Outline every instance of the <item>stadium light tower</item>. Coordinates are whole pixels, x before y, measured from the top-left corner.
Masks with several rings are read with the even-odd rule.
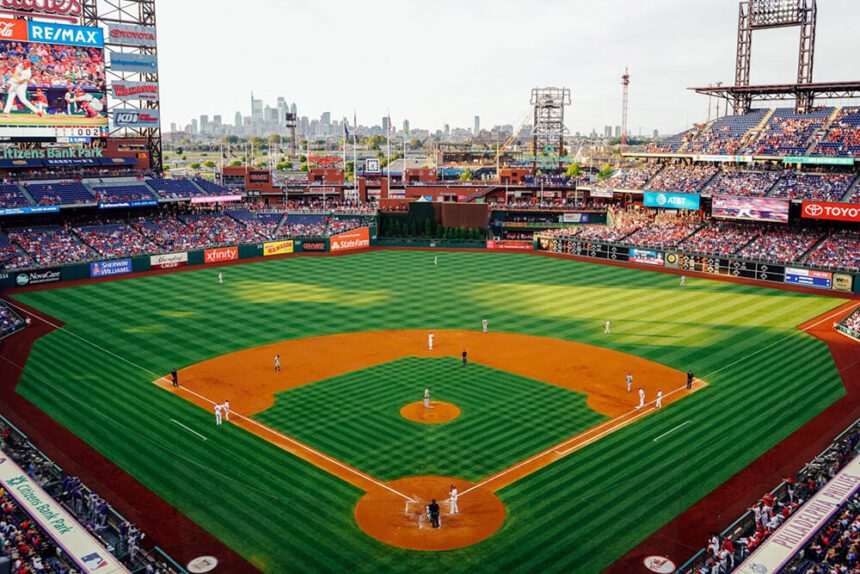
[[[571,94],[570,89],[566,88],[546,87],[548,88],[533,88],[531,96],[531,103],[534,113],[533,147],[534,161],[534,168],[537,169],[537,155],[555,152],[560,157],[564,152],[564,137],[568,132],[564,122],[564,108],[571,104]]]
[[[628,96],[630,80],[630,76],[627,67],[622,77],[623,95],[622,115],[621,132],[621,139],[620,144],[622,153],[628,142]]]

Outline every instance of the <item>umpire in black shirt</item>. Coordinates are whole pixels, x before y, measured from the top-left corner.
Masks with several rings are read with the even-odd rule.
[[[440,528],[440,522],[439,520],[440,516],[440,507],[434,498],[431,502],[432,503],[428,506],[428,510],[430,514],[431,523],[433,528]]]

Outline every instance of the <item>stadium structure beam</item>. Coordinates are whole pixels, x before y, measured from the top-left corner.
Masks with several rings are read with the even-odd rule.
[[[571,105],[571,91],[567,88],[545,87],[547,88],[533,88],[531,96],[531,103],[534,112],[533,139],[534,170],[538,167],[536,156],[554,149],[556,155],[560,157],[564,152],[564,138],[569,132],[564,123],[564,115],[565,107]]]

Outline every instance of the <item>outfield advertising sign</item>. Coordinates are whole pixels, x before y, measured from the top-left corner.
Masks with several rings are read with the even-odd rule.
[[[365,227],[336,235],[331,237],[330,249],[332,252],[345,251],[349,251],[370,248],[370,243],[369,228]]]
[[[173,253],[156,255],[150,256],[150,265],[151,269],[168,269],[186,266],[188,265],[188,252],[182,252],[180,253]]]
[[[802,204],[802,217],[809,219],[827,220],[860,223],[860,205],[854,204],[849,204],[813,201],[804,201]]]
[[[492,250],[504,249],[525,250],[531,250],[535,247],[533,241],[525,240],[487,240],[487,249]]]
[[[853,166],[855,162],[855,158],[829,157],[816,157],[794,156],[787,156],[783,158],[784,164],[818,165],[832,165]]]
[[[801,269],[786,267],[785,272],[785,283],[790,284],[826,289],[832,288],[833,274],[829,272]]]
[[[118,275],[127,274],[132,272],[132,259],[120,259],[118,260],[114,260],[90,263],[90,274],[92,278],[104,277]]]
[[[697,194],[688,194],[661,192],[646,191],[644,194],[644,206],[649,207],[671,209],[698,210],[700,207],[700,196]]]
[[[325,243],[321,241],[304,241],[302,244],[302,250],[310,252],[321,252],[325,251]]]
[[[289,254],[294,252],[294,242],[291,240],[281,240],[283,241],[268,242],[263,244],[263,253],[265,257],[284,254]]]
[[[59,282],[62,276],[62,272],[60,268],[52,268],[43,270],[17,273],[15,277],[15,284],[21,287]]]
[[[204,262],[207,264],[238,260],[238,246],[233,246],[224,248],[208,249],[204,251]]]
[[[664,257],[663,253],[652,250],[647,250],[632,248],[631,247],[629,255],[629,261],[632,262],[657,266],[664,266]]]
[[[53,213],[57,213],[61,210],[59,206],[37,206],[33,207],[10,208],[0,209],[0,216],[9,215],[23,215],[30,214]]]

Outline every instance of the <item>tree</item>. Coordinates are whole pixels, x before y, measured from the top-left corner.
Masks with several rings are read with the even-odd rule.
[[[242,165],[242,161],[238,160],[233,160],[230,165],[236,167],[237,167]]]
[[[598,173],[597,177],[600,181],[607,179],[612,176],[613,170],[610,164],[606,164]]]
[[[266,167],[267,163],[268,162],[262,161],[258,161],[255,165],[260,168],[265,167]]]
[[[235,144],[239,142],[239,140],[238,136],[234,135],[228,135],[223,137],[222,136],[221,143],[222,143],[226,145],[231,145]]]
[[[193,170],[197,170],[200,168],[201,164],[196,162],[189,164],[189,168]]]
[[[211,169],[215,168],[216,166],[215,162],[211,161],[212,160],[208,160],[203,164],[206,168]]]
[[[467,168],[464,172],[460,174],[459,179],[461,181],[471,181],[473,177],[473,176],[472,172],[470,168]]]
[[[181,156],[184,154],[184,148],[181,146],[180,146],[176,148],[176,153]]]
[[[571,178],[576,178],[580,176],[582,172],[581,167],[579,163],[573,162],[569,166],[566,172],[566,175]]]
[[[300,167],[300,170],[304,172],[308,172],[309,170],[309,165],[306,161],[305,163],[302,163]]]
[[[278,134],[271,134],[268,139],[269,144],[272,146],[278,145],[282,143],[283,142],[283,138]]]

